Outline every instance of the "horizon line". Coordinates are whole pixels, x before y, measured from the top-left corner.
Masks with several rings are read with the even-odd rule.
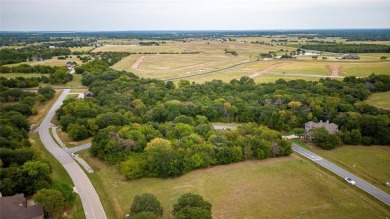
[[[282,28],[274,29],[222,29],[185,29],[187,30],[181,29],[182,30],[176,29],[159,29],[137,30],[0,30],[0,33],[7,32],[49,32],[64,33],[85,32],[159,32],[157,31],[164,32],[214,32],[212,31],[219,32],[229,31],[232,32],[243,32],[248,31],[246,32],[265,31],[299,31],[322,30],[390,30],[390,27],[376,27],[374,28],[290,28],[286,29]]]

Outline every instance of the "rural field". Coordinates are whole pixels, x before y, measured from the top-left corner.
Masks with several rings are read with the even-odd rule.
[[[320,168],[313,163],[295,154],[285,158],[269,159],[261,161],[250,161],[193,171],[181,177],[166,179],[145,178],[137,180],[125,181],[115,168],[108,166],[96,158],[92,158],[87,151],[82,151],[80,156],[84,157],[94,170],[95,174],[88,174],[98,192],[104,207],[109,218],[121,218],[128,212],[132,201],[135,195],[139,195],[146,192],[154,194],[160,201],[164,209],[164,214],[162,218],[171,218],[172,206],[181,194],[191,192],[200,194],[213,205],[212,212],[214,218],[282,218],[286,217],[313,218],[382,218],[390,214],[390,209],[356,188],[349,185],[342,179]]]
[[[369,104],[380,108],[387,109],[387,110],[390,109],[390,92],[384,92],[380,93],[375,93],[370,96],[365,102]]]
[[[368,181],[385,192],[390,193],[390,187],[385,186],[384,183],[390,180],[390,148],[386,146],[380,146],[344,145],[332,150],[324,150],[314,145],[310,144],[306,144],[297,140],[293,141],[297,143],[305,148],[310,150],[347,170]]]
[[[137,53],[124,58],[112,67],[117,70],[124,70],[132,72],[141,77],[146,77],[167,80],[178,80],[184,78],[196,82],[201,83],[215,79],[227,81],[245,76],[249,76],[259,83],[266,82],[273,82],[280,78],[287,80],[301,79],[310,80],[319,80],[320,78],[329,77],[341,78],[347,76],[365,77],[373,73],[390,75],[390,61],[384,61],[379,58],[383,56],[390,57],[389,53],[371,53],[357,54],[362,58],[359,60],[335,60],[342,55],[325,52],[315,61],[309,56],[303,56],[293,60],[271,60],[267,61],[259,60],[259,53],[275,52],[279,55],[287,54],[297,48],[286,45],[280,45],[269,38],[263,37],[244,37],[240,38],[236,38],[237,41],[222,42],[199,40],[188,42],[181,42],[171,41],[159,46],[117,45],[106,45],[93,50],[93,52],[110,51],[123,51]],[[164,52],[171,52],[175,53],[188,52],[200,52],[197,54],[158,54]],[[235,51],[239,54],[236,56],[224,53],[226,48],[229,51]],[[267,45],[251,44],[251,42],[260,41],[268,43]],[[158,53],[156,54],[138,54],[140,53]]]

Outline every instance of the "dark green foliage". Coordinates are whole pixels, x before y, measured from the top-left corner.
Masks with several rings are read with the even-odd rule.
[[[52,87],[48,86],[44,86],[46,87],[39,87],[38,92],[40,94],[47,100],[49,100],[53,98],[55,93],[55,91]]]
[[[148,193],[143,194],[139,196],[137,194],[134,198],[133,202],[130,209],[131,213],[136,214],[143,212],[151,212],[155,215],[159,217],[163,215],[163,209],[158,199],[153,195]]]
[[[318,145],[322,148],[328,150],[333,149],[338,146],[341,146],[342,142],[340,136],[337,134],[331,134],[324,128],[326,127],[321,127],[319,128],[315,128],[311,130],[311,134],[313,142]]]
[[[21,64],[19,65],[10,67],[6,66],[0,66],[0,73],[34,73],[51,74],[55,72],[57,70],[65,67],[60,67],[56,66],[52,67],[53,66],[39,65],[35,65]]]
[[[0,50],[0,65],[17,63],[24,62],[30,59],[34,56],[44,59],[49,59],[53,57],[54,56],[64,55],[68,55],[72,52],[67,48],[61,48],[49,49],[48,46],[44,45],[39,45],[37,46],[31,46],[25,47],[18,49],[11,49],[7,48],[3,49]]]
[[[205,209],[198,207],[185,207],[176,213],[175,218],[176,219],[200,219],[198,218],[207,219],[212,219],[211,212],[206,209]]]
[[[5,148],[0,148],[0,159],[2,162],[2,168],[6,168],[12,166],[10,165],[15,165],[19,166],[24,164],[25,162],[30,161],[34,159],[34,151],[30,149],[19,149],[13,150]]]
[[[65,207],[64,197],[60,191],[53,189],[41,189],[43,190],[39,190],[33,197],[33,200],[36,202],[41,204],[46,212],[50,213],[55,212]]]
[[[206,218],[204,219],[212,218],[211,215],[211,210],[212,206],[209,202],[204,200],[203,197],[197,194],[189,193],[185,193],[187,194],[183,194],[173,206],[173,210],[172,213],[176,219],[191,219]]]
[[[51,84],[65,84],[73,79],[73,75],[66,72],[68,71],[64,68],[62,68],[57,70],[54,73],[50,74],[49,80]]]
[[[300,46],[304,49],[323,51],[337,53],[389,53],[390,51],[390,46],[385,45],[373,44],[356,44],[334,43],[324,43],[322,44],[307,44]]]
[[[76,193],[74,192],[72,187],[67,184],[59,183],[55,183],[52,185],[52,189],[59,191],[62,194],[64,202],[64,206],[71,206],[75,203],[76,197]]]
[[[160,218],[153,213],[154,212],[146,211],[142,211],[142,212],[135,214],[134,213],[131,217],[131,219],[156,219]]]

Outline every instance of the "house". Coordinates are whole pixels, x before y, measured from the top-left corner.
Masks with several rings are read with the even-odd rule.
[[[49,48],[50,49],[54,49],[57,48],[53,45],[50,45]]]
[[[84,94],[84,98],[91,97],[93,96],[93,93],[90,91],[89,91]]]
[[[268,53],[262,53],[260,54],[261,58],[272,58],[272,55]]]
[[[325,129],[329,132],[327,133],[333,134],[339,131],[338,129],[338,125],[334,123],[329,123],[329,120],[325,121],[327,122],[322,122],[322,119],[320,122],[316,123],[312,121],[305,123],[305,139],[307,139],[311,141],[311,136],[310,134],[312,129],[315,128],[321,127],[325,127]]]
[[[356,55],[345,55],[347,56],[343,56],[342,59],[360,59],[360,57]]]
[[[69,69],[74,68],[76,64],[75,62],[69,61],[68,61],[65,66]]]
[[[0,197],[0,218],[9,219],[44,219],[44,213],[42,205],[38,204],[35,204],[31,206],[28,206],[27,203],[26,199],[23,194],[17,194],[13,196],[10,196]]]

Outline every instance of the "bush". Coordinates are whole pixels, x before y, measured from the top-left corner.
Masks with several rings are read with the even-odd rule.
[[[157,198],[153,195],[148,193],[145,193],[140,196],[136,195],[134,199],[130,209],[131,213],[136,214],[143,212],[151,212],[155,215],[160,217],[163,213],[163,208],[162,208],[160,203]]]

